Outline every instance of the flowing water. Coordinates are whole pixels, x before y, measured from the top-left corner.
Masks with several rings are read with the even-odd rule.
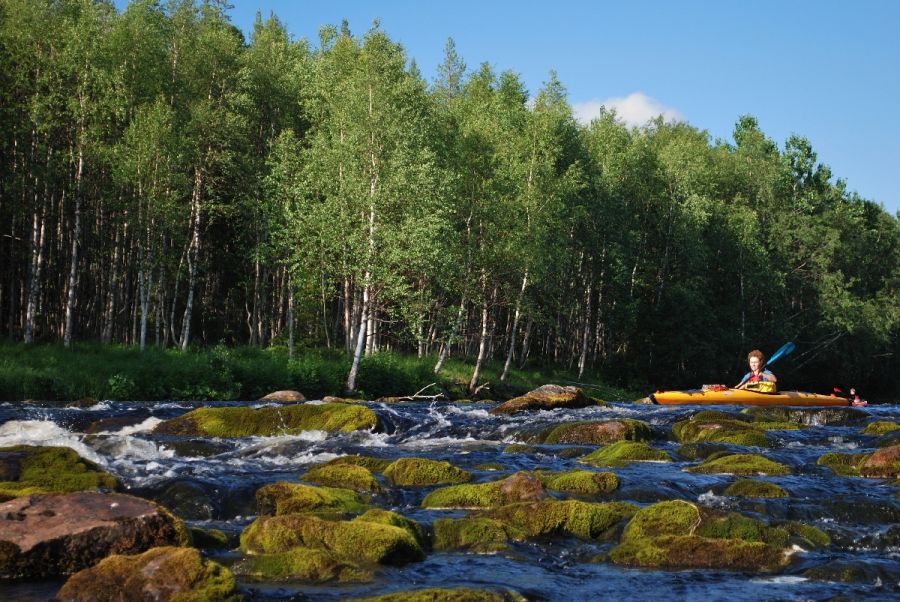
[[[608,597],[636,599],[773,600],[900,599],[900,509],[896,489],[884,480],[840,477],[815,462],[825,452],[856,453],[875,450],[876,438],[860,434],[866,423],[878,420],[900,421],[900,405],[866,407],[867,418],[852,424],[812,424],[803,430],[770,432],[773,449],[755,450],[792,467],[792,476],[766,478],[790,492],[790,498],[768,500],[727,497],[720,494],[736,477],[685,473],[696,462],[644,463],[609,469],[620,477],[620,489],[595,501],[621,500],[642,504],[681,498],[767,520],[798,520],[824,529],[834,541],[826,550],[799,551],[788,568],[776,574],[715,570],[664,571],[626,568],[590,560],[615,544],[556,538],[515,544],[511,552],[489,555],[431,552],[423,562],[379,569],[373,582],[361,584],[258,583],[240,580],[241,590],[254,600],[332,600],[426,587],[469,587],[513,590],[533,600],[582,600]],[[443,460],[473,472],[476,481],[496,480],[518,470],[586,468],[576,462],[590,447],[546,444],[526,453],[502,453],[507,444],[523,441],[523,434],[566,421],[632,418],[648,422],[657,437],[651,444],[674,454],[678,446],[671,433],[672,424],[696,412],[697,408],[625,405],[502,416],[489,414],[490,404],[410,403],[392,404],[368,403],[384,423],[384,432],[333,434],[312,430],[301,435],[228,439],[152,435],[154,425],[198,407],[188,403],[103,402],[86,409],[0,403],[0,447],[19,444],[68,446],[118,476],[130,493],[156,500],[196,527],[222,529],[235,545],[241,530],[255,518],[254,493],[261,485],[280,480],[294,481],[312,466],[349,453],[392,459],[412,456]],[[423,510],[420,501],[432,488],[393,488],[371,502],[426,524],[440,517],[465,515],[462,511]],[[0,582],[1,600],[44,600],[53,596],[61,583]],[[836,564],[856,566],[858,577],[851,583],[807,579],[804,570]],[[207,551],[213,559],[228,565],[240,558],[238,551]],[[85,435],[89,425],[106,418],[97,434]],[[479,470],[476,465],[499,463],[503,470]]]

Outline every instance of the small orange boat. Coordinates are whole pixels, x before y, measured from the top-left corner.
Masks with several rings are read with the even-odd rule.
[[[720,389],[699,389],[676,391],[657,391],[649,396],[652,403],[662,405],[741,405],[764,406],[810,406],[814,407],[831,406],[839,406],[846,407],[850,406],[850,399],[841,397],[796,391],[763,392],[744,389],[724,388]]]

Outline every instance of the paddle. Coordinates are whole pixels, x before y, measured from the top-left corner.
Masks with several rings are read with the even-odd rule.
[[[794,351],[796,347],[793,342],[788,342],[777,350],[761,368],[761,372],[766,367],[781,357],[789,354]]]

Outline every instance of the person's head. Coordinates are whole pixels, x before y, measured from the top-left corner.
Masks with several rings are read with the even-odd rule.
[[[759,350],[752,350],[748,355],[748,362],[751,370],[757,370],[764,364],[765,358],[764,354]]]

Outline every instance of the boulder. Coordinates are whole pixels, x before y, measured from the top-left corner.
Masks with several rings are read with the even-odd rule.
[[[242,407],[198,408],[179,417],[160,423],[153,431],[158,434],[189,436],[236,437],[290,435],[310,430],[318,430],[330,432],[346,432],[365,429],[377,429],[380,425],[377,415],[365,406],[341,404],[300,404],[291,406],[256,408]]]
[[[278,390],[259,398],[259,401],[270,402],[279,402],[284,403],[303,402],[307,400],[304,395],[298,391],[292,390]]]
[[[538,472],[536,475],[547,490],[563,492],[579,495],[596,495],[608,493],[616,489],[619,485],[618,477],[614,473],[608,472],[596,472],[577,469],[563,472],[549,473]]]
[[[114,555],[104,559],[94,566],[74,574],[63,586],[56,598],[61,602],[116,602],[124,600],[150,600],[159,602],[197,600],[213,602],[239,600],[243,598],[235,591],[235,579],[230,570],[215,562],[203,559],[198,550],[191,548],[169,547],[157,547],[138,555]]]
[[[754,421],[771,422],[789,422],[800,425],[809,426],[847,426],[861,424],[870,418],[868,412],[854,408],[846,407],[806,408],[776,407],[762,407],[758,406],[744,409],[742,413],[751,417]]]
[[[569,535],[588,540],[606,540],[614,535],[616,526],[622,521],[634,515],[638,508],[631,504],[619,502],[597,503],[574,500],[564,500],[546,499],[541,501],[517,503],[477,512],[476,517],[493,519],[524,533],[528,538],[558,535]]]
[[[443,518],[435,520],[432,526],[434,535],[433,548],[438,551],[449,550],[462,550],[478,553],[492,553],[507,550],[509,541],[524,541],[527,537],[527,532],[505,524],[500,520],[482,517],[466,517],[458,519]]]
[[[451,483],[464,483],[471,479],[471,473],[456,467],[445,461],[439,461],[422,458],[409,457],[396,460],[384,469],[384,476],[395,486],[424,486]]]
[[[861,432],[866,435],[874,435],[878,436],[890,433],[899,429],[900,427],[896,422],[890,421],[876,421],[866,425],[866,428]]]
[[[765,435],[765,430],[747,421],[737,419],[712,416],[712,412],[702,412],[687,420],[679,421],[673,425],[673,432],[677,440],[682,443],[690,443],[705,442],[730,444],[746,446],[769,447],[770,443]]]
[[[712,456],[698,465],[688,469],[688,472],[696,473],[715,474],[756,475],[787,475],[791,473],[790,468],[785,465],[756,454],[728,454],[720,456]]]
[[[422,506],[428,508],[487,508],[505,505],[518,502],[543,500],[547,495],[539,479],[527,473],[517,473],[502,480],[478,484],[456,485],[440,488],[428,494],[422,502]]]
[[[726,488],[723,494],[727,496],[739,497],[762,498],[781,498],[788,497],[788,493],[781,487],[771,482],[748,479],[739,479]]]
[[[597,405],[597,401],[585,396],[580,388],[572,386],[564,386],[548,384],[531,391],[525,395],[508,400],[491,409],[490,414],[510,414],[524,411],[551,410],[561,408],[574,409]]]
[[[348,489],[325,487],[316,487],[282,481],[266,485],[257,490],[256,497],[258,511],[259,515],[280,515],[296,513],[315,513],[332,516],[348,513],[356,513],[365,511],[367,506],[364,500],[355,492]]]
[[[135,554],[157,546],[184,546],[189,542],[189,534],[180,520],[152,502],[124,494],[107,494],[91,492],[78,492],[65,494],[25,496],[0,504],[0,578],[29,578],[54,577],[73,573],[88,567],[111,554]]]
[[[896,445],[877,450],[865,459],[859,467],[860,475],[868,477],[872,477],[893,478],[900,477],[900,445]]]
[[[667,452],[649,447],[645,442],[621,441],[595,451],[580,458],[579,463],[600,467],[619,467],[635,462],[644,461],[671,462],[672,458]]]
[[[65,447],[46,447],[20,445],[0,449],[0,502],[19,496],[46,493],[106,489],[115,489],[119,486],[117,479],[91,462],[82,458],[72,449]]]
[[[584,421],[564,423],[556,426],[537,435],[533,442],[549,444],[605,445],[624,440],[641,441],[649,439],[651,435],[650,427],[642,421],[630,419],[620,419],[609,421]]]
[[[301,475],[302,480],[325,486],[343,488],[363,492],[379,492],[385,490],[369,470],[362,466],[347,463],[341,464],[328,465],[316,467]]]
[[[500,592],[467,588],[455,588],[451,589],[439,588],[429,588],[416,590],[402,591],[371,597],[350,599],[349,602],[481,602],[519,602],[526,599],[521,596],[509,591]]]
[[[391,460],[376,458],[376,457],[356,455],[348,455],[335,458],[321,466],[329,466],[349,464],[363,467],[372,472],[382,473],[392,462]]]

